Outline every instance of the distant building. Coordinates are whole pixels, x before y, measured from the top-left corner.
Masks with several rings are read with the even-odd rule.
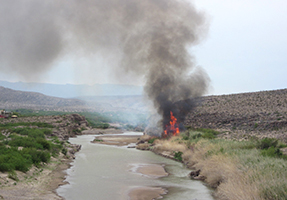
[[[13,113],[10,111],[5,111],[5,109],[1,110],[0,111],[0,118],[9,118]]]

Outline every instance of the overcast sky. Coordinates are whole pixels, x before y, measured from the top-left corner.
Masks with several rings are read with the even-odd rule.
[[[203,67],[211,79],[211,85],[208,95],[224,94],[279,89],[287,88],[287,36],[287,0],[230,0],[226,1],[222,0],[195,0],[193,1],[197,8],[205,12],[209,21],[209,30],[208,34],[203,42],[197,46],[190,49],[190,52],[195,55],[197,64]],[[105,58],[98,56],[94,62],[95,67],[89,65],[84,62],[80,62],[84,58],[79,58],[79,63],[75,64],[70,61],[67,57],[54,64],[54,67],[40,79],[34,81],[64,84],[68,83],[83,84],[108,83],[115,83],[110,77],[109,72],[104,70],[108,64]],[[0,73],[0,80],[13,81],[13,82],[26,80],[11,74]],[[131,83],[128,79],[126,83]]]

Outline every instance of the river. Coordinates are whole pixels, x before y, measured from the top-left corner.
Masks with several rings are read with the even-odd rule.
[[[194,181],[187,177],[190,170],[186,169],[183,164],[157,155],[148,151],[141,151],[124,147],[119,147],[90,143],[96,137],[92,135],[83,135],[76,138],[69,138],[71,143],[82,145],[82,149],[77,153],[71,168],[67,170],[67,176],[66,180],[70,183],[62,186],[57,189],[58,194],[68,200],[77,200],[81,199],[86,200],[92,199],[101,200],[124,200],[128,199],[128,192],[133,188],[143,186],[153,186],[166,188],[168,192],[163,199],[181,200],[185,199],[194,200],[212,200],[211,191],[199,181]],[[164,165],[166,170],[170,176],[156,179],[134,172],[136,167],[145,164],[157,164]],[[129,135],[134,133],[125,133]]]

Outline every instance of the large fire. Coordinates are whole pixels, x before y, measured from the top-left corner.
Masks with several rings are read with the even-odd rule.
[[[171,135],[172,134],[174,136],[178,135],[180,133],[179,128],[179,126],[177,122],[177,118],[175,117],[174,116],[172,111],[170,111],[170,124],[168,125],[166,125],[166,129],[164,131],[164,135],[167,136]]]

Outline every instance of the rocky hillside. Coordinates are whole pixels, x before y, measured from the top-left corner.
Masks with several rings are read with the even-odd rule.
[[[191,112],[185,120],[185,125],[200,128],[208,128],[215,129],[223,133],[220,135],[225,138],[247,138],[251,136],[262,137],[275,137],[287,141],[287,89],[280,90],[266,91],[259,92],[245,93],[226,95],[201,97],[201,104],[192,112]]]
[[[53,126],[53,132],[51,136],[55,136],[59,137],[60,140],[68,140],[70,136],[71,137],[72,137],[83,134],[81,132],[84,130],[90,129],[90,128],[87,121],[86,121],[85,117],[78,114],[71,114],[67,115],[63,115],[47,116],[23,117],[22,117],[14,119],[10,118],[11,119],[4,119],[0,121],[0,124],[14,123],[16,124],[20,122],[30,123],[33,122],[38,122],[45,123],[49,124]]]
[[[148,104],[146,100],[141,96],[108,96],[80,97],[77,99],[70,99],[48,96],[44,95],[40,93],[33,92],[29,92],[14,90],[0,86],[0,109],[7,109],[14,110],[20,108],[30,109],[37,110],[54,111],[77,112],[87,111],[96,112],[115,112],[120,111],[136,113],[148,112]]]
[[[14,90],[0,86],[0,108],[11,109],[24,108],[28,109],[43,110],[66,111],[80,111],[86,109],[86,105],[84,101],[79,100],[75,99],[67,99],[55,97],[47,96],[40,93],[32,92],[26,92]]]

